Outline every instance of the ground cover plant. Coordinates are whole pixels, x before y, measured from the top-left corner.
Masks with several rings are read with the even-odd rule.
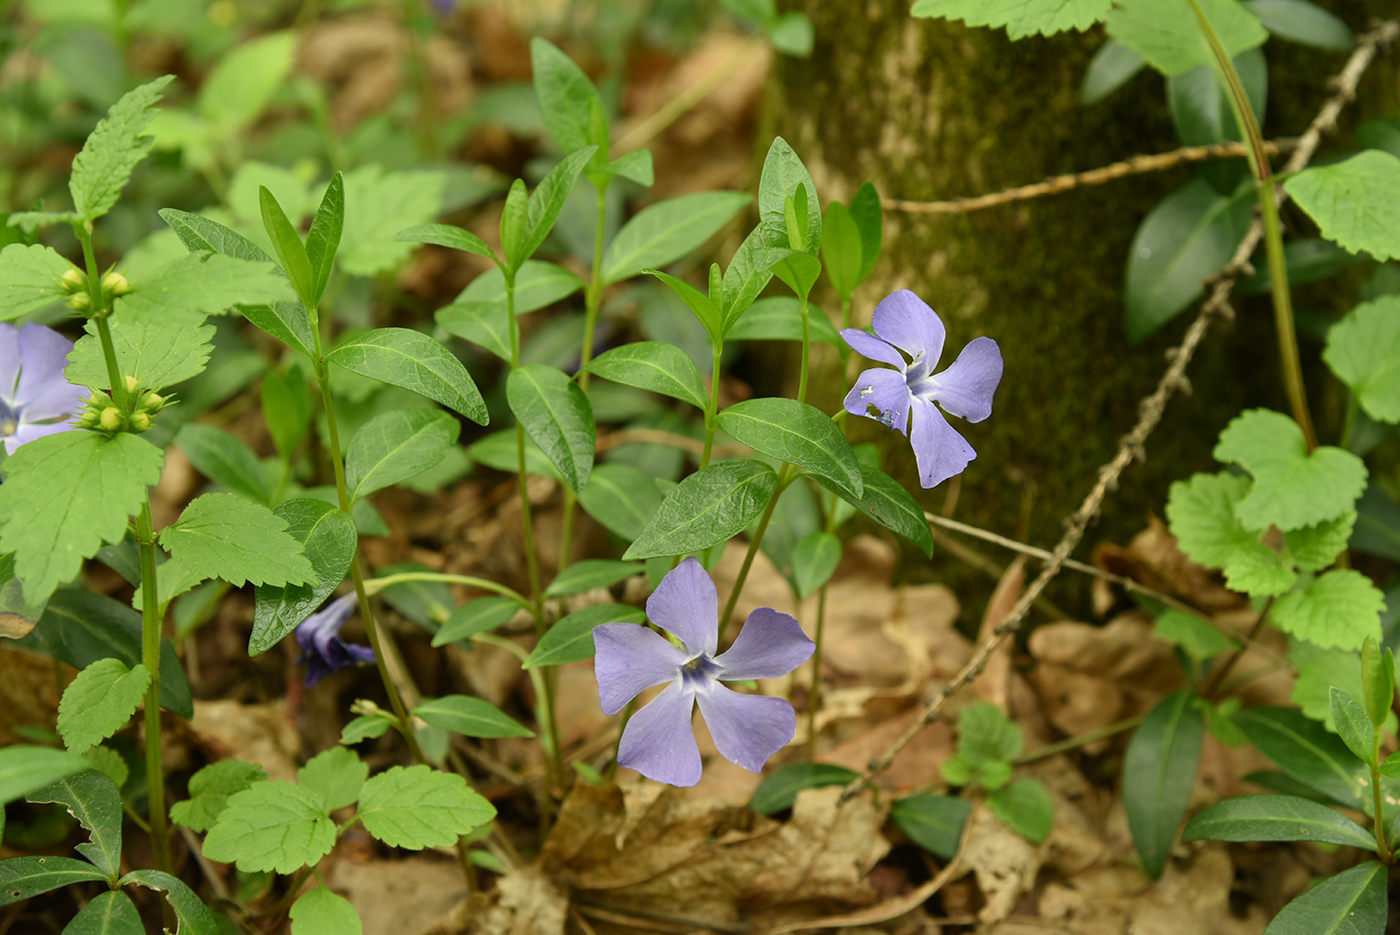
[[[1394,648],[1400,645],[1400,447],[1400,117],[1396,107],[1327,142],[1400,35],[1400,18],[1355,23],[1305,0],[920,0],[893,20],[900,29],[1004,30],[1011,50],[1077,31],[1100,45],[1081,80],[1087,108],[1156,72],[1181,149],[1000,192],[930,203],[839,174],[754,121],[764,67],[836,53],[806,12],[762,0],[572,7],[562,23],[543,10],[438,2],[308,4],[71,0],[5,9],[0,313],[0,932],[637,932],[1386,932],[1400,831]],[[1176,333],[1161,375],[1049,551],[955,517],[997,467],[978,455],[989,432],[1045,416],[1003,404],[1026,354],[940,299],[939,266],[890,268],[892,247],[920,213],[968,214],[1186,165],[1195,173],[1143,215],[1132,242],[1109,245],[1122,266],[1122,345]],[[1209,432],[1214,462],[1183,470],[1129,546],[1100,542],[1089,564],[1072,558],[1187,383],[1193,359],[1239,312],[1268,318],[1270,390]],[[1315,116],[1272,141],[1264,131],[1272,39],[1327,51]],[[959,594],[936,580],[935,550],[995,576],[994,592]],[[1065,571],[1094,579],[1093,606],[1062,608],[1050,582]],[[968,544],[973,538],[1019,553],[1006,568]]]

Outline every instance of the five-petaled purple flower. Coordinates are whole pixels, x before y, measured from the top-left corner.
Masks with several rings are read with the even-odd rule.
[[[303,652],[297,663],[309,665],[304,685],[309,688],[334,671],[359,663],[375,662],[375,656],[372,648],[345,642],[338,634],[357,606],[357,595],[352,592],[331,602],[297,626],[295,636]]]
[[[753,610],[731,648],[717,657],[718,607],[716,585],[693,556],[667,574],[645,605],[649,619],[685,644],[682,649],[646,627],[625,623],[600,624],[594,631],[596,650],[595,671],[603,713],[614,715],[645,689],[668,682],[668,687],[629,720],[622,735],[617,762],[654,780],[678,786],[694,786],[701,777],[701,760],[690,720],[697,701],[720,754],[738,765],[755,773],[794,737],[796,722],[793,706],[781,698],[734,693],[719,682],[771,678],[789,673],[812,655],[814,645],[794,618],[770,608]]]
[[[52,329],[31,322],[19,327],[9,323],[0,323],[0,434],[7,453],[13,454],[17,448],[40,437],[76,428],[68,420],[69,415],[81,407],[82,388],[69,383],[64,376],[68,353],[72,350],[73,342]]]
[[[851,347],[865,357],[892,365],[896,370],[872,369],[862,372],[843,404],[848,413],[875,419],[908,435],[915,453],[922,487],[930,488],[962,472],[977,455],[962,435],[949,424],[938,408],[976,424],[990,416],[993,396],[1003,374],[1003,361],[996,341],[982,336],[967,344],[952,366],[935,376],[932,372],[941,357],[946,331],[938,314],[910,290],[898,290],[880,301],[873,314],[874,334],[856,329],[842,329],[841,336]],[[912,435],[907,427],[912,409]]]

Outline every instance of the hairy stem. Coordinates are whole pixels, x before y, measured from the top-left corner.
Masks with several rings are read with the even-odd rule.
[[[147,498],[137,518],[136,527],[142,573],[142,662],[151,677],[144,705],[146,769],[149,822],[157,869],[167,873],[172,873],[162,760],[162,741],[160,703],[160,674],[162,621],[159,608],[155,536],[150,504]]]
[[[719,619],[718,640],[722,640],[748,575],[777,503],[793,474],[793,467],[789,464],[783,464],[773,493],[760,518],[747,550],[740,570]]]

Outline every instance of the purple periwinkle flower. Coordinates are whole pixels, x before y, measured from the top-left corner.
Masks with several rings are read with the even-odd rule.
[[[357,606],[357,595],[352,592],[330,602],[296,627],[295,636],[303,652],[297,663],[309,665],[304,685],[309,688],[326,676],[340,669],[359,663],[375,662],[375,655],[370,647],[347,643],[338,634]]]
[[[647,627],[624,623],[606,623],[595,628],[595,671],[603,713],[616,714],[643,690],[669,682],[665,690],[631,717],[622,733],[617,762],[661,783],[691,787],[701,779],[701,760],[690,720],[697,701],[720,754],[748,771],[760,772],[769,758],[789,743],[795,734],[796,718],[792,706],[783,698],[735,693],[719,682],[771,678],[787,674],[812,656],[814,645],[793,617],[766,607],[753,611],[730,649],[717,656],[718,606],[716,586],[693,556],[668,573],[647,602],[648,619],[683,642],[680,648]]]
[[[894,366],[895,370],[872,369],[862,372],[843,403],[847,413],[872,418],[909,436],[915,454],[922,486],[928,489],[962,472],[977,455],[967,441],[948,422],[940,410],[976,423],[990,416],[993,397],[1003,373],[1003,361],[996,341],[982,336],[967,344],[951,367],[935,375],[933,371],[942,354],[946,332],[939,315],[910,290],[898,290],[881,301],[873,312],[874,334],[858,329],[843,329],[840,336],[862,356]],[[912,409],[912,435],[908,427]]]
[[[68,353],[72,350],[73,342],[50,328],[34,323],[18,327],[10,323],[0,323],[0,434],[7,453],[12,454],[22,445],[41,437],[76,428],[68,420],[69,415],[81,407],[82,388],[69,383],[64,376]]]

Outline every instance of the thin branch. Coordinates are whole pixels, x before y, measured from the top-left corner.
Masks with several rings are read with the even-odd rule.
[[[1185,384],[1185,369],[1203,341],[1214,319],[1233,315],[1228,299],[1235,283],[1250,270],[1249,258],[1263,237],[1263,223],[1257,215],[1231,259],[1207,284],[1209,294],[1153,392],[1140,403],[1138,422],[1122,440],[1113,458],[1099,470],[1099,478],[1079,508],[1066,519],[1066,530],[1038,576],[1032,581],[1005,619],[976,647],[970,660],[944,688],[925,705],[922,713],[883,754],[871,761],[865,771],[844,789],[842,802],[858,794],[875,775],[885,770],[923,727],[937,720],[946,702],[980,675],[994,651],[1019,628],[1033,602],[1062,568],[1110,491],[1114,490],[1123,471],[1134,461],[1144,458],[1144,442],[1160,422],[1168,400]],[[1333,92],[1301,138],[1284,171],[1300,171],[1315,153],[1323,132],[1333,127],[1341,108],[1354,97],[1361,76],[1382,47],[1400,37],[1400,19],[1391,19],[1358,38],[1358,45],[1341,73],[1332,83]],[[1287,196],[1282,189],[1275,189],[1279,201]]]
[[[1226,158],[1246,158],[1247,151],[1244,143],[1228,143],[1186,147],[1160,154],[1137,155],[1116,163],[1083,172],[1051,177],[1043,181],[995,193],[942,201],[923,201],[896,199],[882,199],[882,205],[887,210],[929,214],[960,214],[1019,202],[1102,184],[1134,175],[1162,171],[1184,165]],[[1270,156],[1297,150],[1300,141],[1293,139],[1282,139],[1264,144]]]

